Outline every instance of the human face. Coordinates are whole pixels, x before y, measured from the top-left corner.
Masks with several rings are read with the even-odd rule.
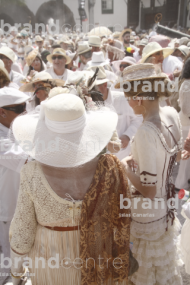
[[[43,81],[35,83],[33,85],[35,92],[37,98],[39,99],[40,103],[45,100],[48,96],[48,92],[44,89],[36,90],[39,88],[43,87],[46,88],[48,87],[46,83],[46,86]],[[50,85],[49,87],[51,88]],[[37,93],[36,91],[37,90]]]
[[[121,62],[120,66],[120,70],[122,73],[124,69],[130,66],[131,65],[126,62]]]
[[[154,58],[154,63],[156,64],[163,63],[164,58],[163,51],[159,51],[155,53],[150,56]]]
[[[57,70],[61,70],[61,69],[65,68],[66,60],[66,58],[60,55],[54,55],[53,57],[52,55],[53,65],[54,69]]]
[[[126,33],[125,35],[124,33],[123,40],[125,44],[130,44],[130,33]]]
[[[92,48],[92,53],[95,52],[99,52],[100,51],[100,47],[97,47],[91,46]]]
[[[9,58],[1,54],[0,53],[0,58],[4,63],[4,65],[8,72],[9,74],[11,72],[11,68],[13,63]]]
[[[108,57],[110,60],[110,62],[113,62],[114,55],[113,52],[108,51]]]
[[[34,69],[36,71],[40,71],[41,69],[41,62],[39,58],[37,56],[32,63],[31,65]]]
[[[5,126],[8,128],[10,128],[10,126],[13,121],[16,117],[20,115],[20,114],[17,113],[13,111],[4,109],[4,108],[0,108],[0,122]],[[5,106],[5,108],[12,108],[17,107],[19,105],[23,105],[23,107],[25,106],[24,110],[26,110],[26,103],[24,102],[25,103],[17,104],[16,104]]]
[[[68,50],[68,44],[66,43],[60,43],[61,48],[65,50]]]
[[[41,49],[43,48],[43,41],[37,41],[36,43],[40,50]]]

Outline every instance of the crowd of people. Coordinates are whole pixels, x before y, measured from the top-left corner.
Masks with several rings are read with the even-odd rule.
[[[190,275],[190,247],[189,243],[190,229],[190,199],[185,204],[182,212],[186,220],[180,236],[181,226],[176,214],[176,205],[177,193],[182,188],[188,190],[190,186],[190,36],[174,39],[158,34],[153,31],[138,34],[127,28],[120,32],[112,32],[102,26],[98,34],[69,33],[54,35],[40,33],[32,36],[25,30],[18,31],[16,27],[11,27],[10,34],[6,34],[0,29],[0,204],[0,283],[5,284],[59,285],[96,285],[183,285],[179,266],[185,265],[186,272]],[[174,167],[179,170],[175,182],[172,175]]]

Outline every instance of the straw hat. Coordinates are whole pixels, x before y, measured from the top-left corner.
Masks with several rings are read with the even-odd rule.
[[[12,124],[12,130],[15,138],[19,143],[22,149],[33,158],[41,163],[55,167],[69,168],[77,167],[90,161],[100,154],[110,140],[117,125],[118,117],[114,110],[103,106],[95,111],[86,111],[82,100],[78,97],[76,95],[64,93],[53,97],[44,101],[41,103],[40,114],[27,114],[24,116],[17,117]]]
[[[70,44],[70,41],[68,37],[64,35],[63,35],[59,42],[59,44],[63,43]]]
[[[122,39],[125,34],[126,33],[130,33],[130,36],[132,31],[131,29],[126,29],[122,31],[119,38],[120,41],[124,41]]]
[[[32,64],[36,57],[37,56],[39,55],[40,57],[39,51],[38,53],[38,49],[33,49],[32,51],[28,53],[28,54],[25,58],[25,60],[28,66],[30,66]]]
[[[27,82],[23,85],[21,86],[19,90],[23,92],[34,92],[34,89],[33,84],[39,82],[43,81],[47,81],[58,86],[64,86],[65,83],[66,82],[60,79],[53,79],[50,74],[44,71],[41,72],[37,73],[36,73],[32,79],[31,77],[31,81]]]
[[[10,79],[9,74],[8,73],[5,67],[4,68],[4,63],[1,59],[0,61],[0,69],[4,74],[7,78],[9,81]]]
[[[42,39],[41,36],[37,35],[35,38],[35,42],[42,41],[43,41],[43,37]]]
[[[152,42],[145,46],[144,50],[143,48],[142,60],[141,58],[141,63],[144,63],[146,60],[148,58],[155,53],[160,52],[158,51],[163,51],[164,58],[168,57],[170,55],[174,52],[174,49],[170,48],[162,48],[160,44],[156,42]]]
[[[117,71],[118,71],[121,69],[119,68],[121,63],[124,62],[128,63],[130,65],[135,65],[137,63],[135,59],[136,58],[130,57],[132,56],[128,56],[122,59],[123,60],[113,61],[112,64]]]
[[[69,56],[68,57],[65,50],[61,48],[57,48],[53,50],[53,53],[47,56],[47,60],[51,63],[53,62],[52,57],[55,55],[60,55],[66,58],[66,64],[68,64],[72,61],[71,60]]]
[[[88,43],[89,41],[89,46],[98,47],[102,46],[101,45],[101,38],[98,36],[93,35],[95,36],[90,36],[89,39]]]
[[[13,50],[8,47],[3,46],[3,47],[0,48],[0,54],[4,55],[5,56],[10,59],[13,63],[17,60],[17,57]]]
[[[91,49],[93,48],[89,47],[89,43],[87,42],[82,42],[80,43],[79,43],[77,52],[78,54],[79,55],[80,55],[87,52],[93,50]]]
[[[95,66],[102,66],[109,65],[110,61],[109,59],[105,59],[104,55],[102,51],[98,52],[93,52],[91,62],[90,60],[87,64],[88,67]]]
[[[155,67],[155,65],[148,63],[139,64],[133,65],[124,69],[123,73],[122,82],[124,84],[126,82],[136,81],[150,79],[154,79],[158,78],[159,79],[163,79],[167,78],[167,75],[163,73],[161,74],[157,74]],[[117,89],[120,89],[120,82],[115,85],[116,90]]]

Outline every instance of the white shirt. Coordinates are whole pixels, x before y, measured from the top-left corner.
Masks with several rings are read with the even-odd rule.
[[[13,217],[15,211],[19,189],[20,177],[20,171],[22,167],[26,161],[28,156],[24,153],[22,149],[9,139],[7,137],[9,129],[4,126],[5,125],[0,124],[0,221],[5,221],[3,222],[11,221]]]
[[[116,128],[119,138],[123,135],[127,136],[131,139],[136,134],[137,130],[141,124],[143,119],[142,120],[142,116],[139,116],[135,115],[133,110],[130,106],[126,97],[125,97],[123,92],[117,91],[111,91],[109,88],[108,97],[105,101],[108,104],[113,105],[118,115],[118,121],[117,128]],[[121,160],[130,154],[130,143],[127,148],[123,149],[116,154],[117,157]]]
[[[16,62],[12,64],[11,70],[12,70],[18,73],[23,74],[23,72],[20,65]]]
[[[173,73],[177,68],[179,71],[182,70],[183,66],[183,62],[180,61],[177,57],[170,55],[169,56],[165,58],[162,65],[163,71],[164,73],[169,74]]]
[[[16,83],[20,88],[23,84],[22,81],[23,80],[25,79],[25,76],[15,71],[11,70],[10,74],[9,74],[11,82],[12,82]]]
[[[53,66],[46,70],[46,72],[47,72],[51,75],[53,79],[60,79],[64,81],[66,81],[69,76],[73,74],[73,71],[66,69],[65,68],[65,73],[64,71],[63,75],[59,76],[54,72],[54,70]]]
[[[133,56],[135,59],[137,63],[142,59],[142,54],[140,57],[139,52],[139,50],[137,51],[133,54]]]

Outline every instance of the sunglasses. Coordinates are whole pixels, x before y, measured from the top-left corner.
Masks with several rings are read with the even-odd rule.
[[[120,67],[121,69],[122,67],[125,68],[131,66],[128,64],[121,64]]]
[[[26,103],[23,103],[25,104],[14,106],[16,107],[2,107],[2,109],[3,109],[15,112],[16,114],[20,114],[24,112],[25,110],[26,112]]]
[[[63,56],[52,56],[52,60],[56,60],[56,59],[60,60],[63,59]]]

